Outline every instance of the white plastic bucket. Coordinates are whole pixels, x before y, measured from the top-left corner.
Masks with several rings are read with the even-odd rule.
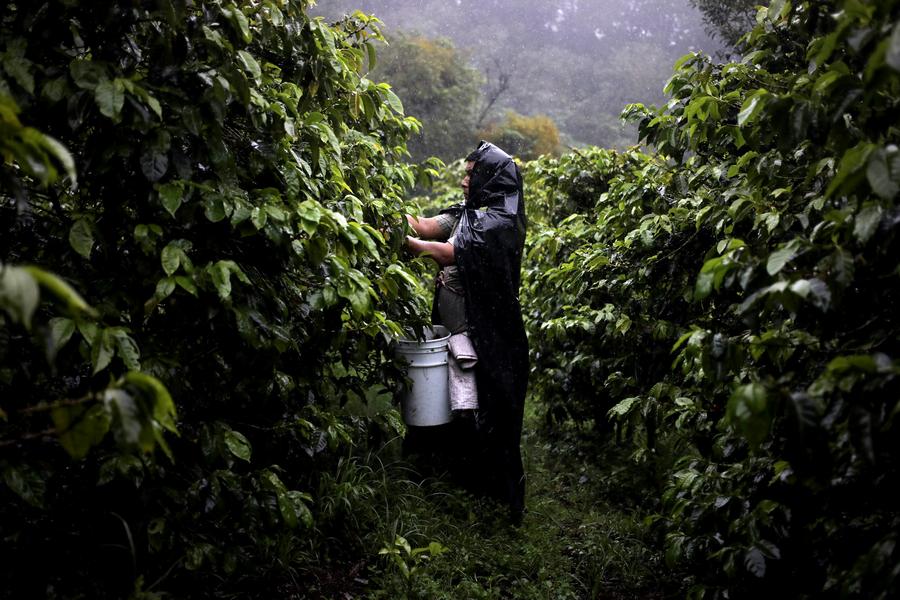
[[[408,376],[412,384],[401,400],[401,404],[404,421],[409,426],[433,426],[445,424],[451,421],[448,380],[448,343],[450,333],[443,325],[424,330],[427,338],[423,341],[403,339],[397,341],[396,353],[409,364]]]

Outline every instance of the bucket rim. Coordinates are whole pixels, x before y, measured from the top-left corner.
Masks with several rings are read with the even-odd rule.
[[[435,337],[421,341],[414,338],[395,338],[396,343],[409,346],[425,346],[423,345],[442,343],[448,341],[452,334],[445,326],[439,325],[434,325],[424,329],[426,331],[430,330],[434,333]],[[404,333],[412,333],[408,331]]]

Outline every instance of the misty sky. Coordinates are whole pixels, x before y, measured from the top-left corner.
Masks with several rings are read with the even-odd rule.
[[[333,20],[355,9],[381,18],[385,31],[416,32],[431,37],[446,37],[468,54],[470,61],[488,74],[499,65],[512,74],[513,88],[497,105],[493,116],[499,116],[507,108],[526,114],[550,114],[571,141],[619,146],[634,142],[623,131],[617,117],[626,104],[633,102],[656,104],[664,100],[662,90],[676,60],[691,50],[716,54],[722,47],[705,32],[702,15],[686,0],[321,0],[311,13]]]

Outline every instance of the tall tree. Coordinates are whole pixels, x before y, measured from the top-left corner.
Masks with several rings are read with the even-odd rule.
[[[733,48],[737,46],[741,37],[751,29],[755,22],[756,8],[761,2],[757,0],[691,0],[692,4],[702,11],[707,30],[711,35],[721,40]]]
[[[622,147],[634,140],[619,127],[619,114],[623,105],[632,102],[663,102],[662,91],[674,61],[691,50],[714,52],[721,46],[704,31],[702,13],[687,0],[594,0],[590,2],[567,0],[360,0],[330,0],[317,6],[318,13],[332,20],[357,8],[382,18],[386,30],[413,29],[429,37],[449,37],[458,48],[468,51],[472,65],[490,75],[499,59],[504,66],[515,64],[501,97],[493,103],[481,123],[502,120],[508,108],[525,115],[546,114],[554,120],[568,141]],[[482,106],[486,106],[502,82],[498,76],[489,76],[482,92]]]
[[[390,83],[398,95],[403,98],[406,113],[419,119],[423,126],[421,132],[410,140],[409,149],[413,159],[419,161],[431,156],[437,156],[448,161],[458,158],[467,152],[473,140],[476,116],[479,106],[479,92],[482,82],[482,74],[470,65],[467,58],[448,39],[431,39],[417,34],[399,33],[390,38],[390,44],[381,52],[380,63],[376,68],[376,74]]]

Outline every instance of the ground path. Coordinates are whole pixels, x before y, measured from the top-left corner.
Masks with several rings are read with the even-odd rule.
[[[484,504],[479,504],[437,482],[425,483],[408,493],[403,509],[394,513],[393,527],[410,539],[410,549],[395,546],[398,555],[369,566],[368,593],[371,598],[485,599],[560,600],[575,599],[664,598],[662,590],[673,586],[666,580],[664,562],[644,523],[640,500],[644,493],[636,476],[621,471],[641,469],[612,445],[593,449],[574,441],[574,434],[549,440],[532,415],[528,420],[522,444],[528,477],[528,512],[521,527],[513,527]],[[433,558],[427,548],[433,541],[447,549]],[[404,569],[414,570],[408,578]],[[622,481],[634,482],[623,487]]]

